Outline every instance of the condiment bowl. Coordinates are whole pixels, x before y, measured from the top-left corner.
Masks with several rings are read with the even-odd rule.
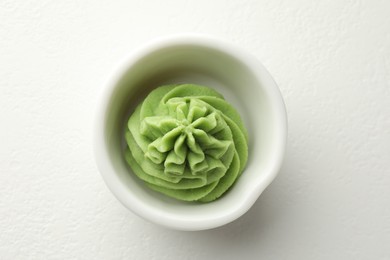
[[[98,104],[94,129],[94,150],[97,164],[101,174],[109,189],[124,206],[139,216],[151,222],[174,229],[191,231],[215,228],[233,221],[248,211],[267,186],[274,180],[280,168],[285,150],[287,131],[287,121],[284,103],[278,86],[264,67],[254,56],[227,42],[209,36],[181,34],[158,39],[135,50],[117,67],[104,85],[104,89]],[[231,189],[220,198],[210,203],[182,202],[165,196],[150,189],[132,173],[124,158],[125,143],[124,132],[129,116],[150,91],[159,86],[173,83],[193,83],[216,89],[238,110],[248,131],[249,137],[249,158],[246,168]]]

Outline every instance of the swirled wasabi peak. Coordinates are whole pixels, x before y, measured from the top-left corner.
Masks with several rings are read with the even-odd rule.
[[[125,155],[127,161],[133,172],[153,190],[183,201],[195,201],[208,202],[217,199],[229,189],[244,169],[248,155],[247,141],[248,139],[246,130],[238,113],[218,92],[206,87],[190,84],[162,86],[152,91],[136,109],[129,119],[125,135],[128,146]]]

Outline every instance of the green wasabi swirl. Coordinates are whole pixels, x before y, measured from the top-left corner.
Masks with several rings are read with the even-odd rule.
[[[239,114],[218,92],[206,87],[190,84],[162,86],[152,91],[136,109],[129,119],[125,135],[128,146],[125,153],[126,160],[133,172],[151,188],[156,191],[179,200],[208,202],[217,199],[229,189],[241,173],[246,165],[248,154],[248,137]]]

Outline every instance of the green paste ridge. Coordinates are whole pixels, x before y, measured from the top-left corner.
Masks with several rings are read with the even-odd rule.
[[[216,91],[206,87],[192,84],[162,86],[152,91],[136,109],[129,119],[125,135],[128,146],[125,156],[127,162],[135,174],[147,184],[151,189],[182,201],[191,201],[210,202],[220,197],[230,188],[243,171],[248,157],[248,134],[237,111]]]

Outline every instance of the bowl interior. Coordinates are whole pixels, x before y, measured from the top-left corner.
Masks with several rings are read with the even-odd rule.
[[[263,190],[276,175],[274,167],[276,163],[275,159],[278,155],[279,143],[281,134],[279,112],[273,101],[272,90],[276,85],[265,71],[254,70],[252,66],[262,66],[251,58],[220,46],[214,46],[192,43],[177,43],[154,47],[142,51],[127,64],[124,70],[114,81],[107,99],[103,125],[105,145],[110,166],[103,175],[107,178],[117,178],[116,187],[110,187],[113,192],[123,204],[136,213],[153,222],[181,229],[202,229],[223,224],[223,218],[227,222],[239,216],[243,207],[249,208]],[[123,152],[125,148],[124,131],[129,117],[136,107],[153,88],[169,83],[191,83],[203,85],[213,88],[220,92],[239,112],[249,133],[249,157],[246,169],[231,189],[226,194],[216,201],[207,204],[181,202],[167,197],[149,189],[133,174],[124,159]],[[189,222],[193,224],[192,228],[188,227]]]

